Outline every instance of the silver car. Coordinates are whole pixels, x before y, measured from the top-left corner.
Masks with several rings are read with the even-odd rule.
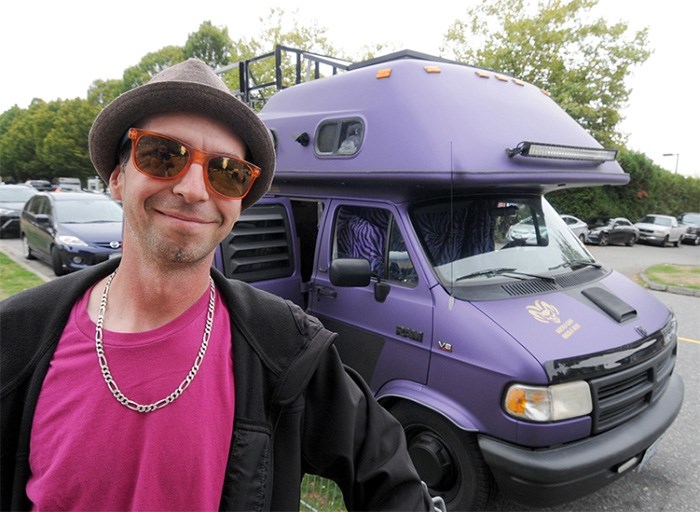
[[[571,215],[565,214],[560,214],[561,218],[563,219],[566,224],[582,242],[585,242],[589,230],[588,226],[585,222],[578,218]]]

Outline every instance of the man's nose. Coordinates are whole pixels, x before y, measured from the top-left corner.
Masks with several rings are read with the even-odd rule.
[[[206,186],[204,174],[205,170],[204,166],[205,162],[201,159],[195,157],[187,169],[183,171],[173,188],[173,192],[182,196],[188,202],[192,202],[205,201],[209,199],[208,192]]]

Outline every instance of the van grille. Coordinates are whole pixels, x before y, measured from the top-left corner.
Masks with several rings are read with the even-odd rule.
[[[229,235],[221,245],[225,275],[230,278],[235,278],[244,281],[256,281],[290,276],[294,269],[289,225],[285,210],[282,205],[256,205],[255,207],[243,212]]]
[[[644,411],[663,393],[667,386],[675,364],[677,343],[672,343],[649,359],[632,367],[589,380],[593,398],[593,434],[601,433],[625,422]]]

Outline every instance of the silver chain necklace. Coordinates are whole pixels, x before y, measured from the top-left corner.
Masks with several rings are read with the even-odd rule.
[[[143,405],[131,400],[122,393],[114,380],[109,368],[103,346],[103,329],[104,315],[106,310],[109,287],[116,273],[116,269],[108,278],[105,284],[101,299],[96,325],[95,341],[97,354],[103,377],[110,391],[117,401],[131,410],[142,413],[148,413],[162,408],[176,400],[188,387],[196,375],[205,355],[209,340],[213,323],[215,304],[215,285],[210,276],[210,295],[206,322],[201,345],[197,356],[192,367],[183,381],[170,395],[151,404]]]

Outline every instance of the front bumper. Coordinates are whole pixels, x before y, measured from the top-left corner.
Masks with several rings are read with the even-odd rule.
[[[593,437],[553,448],[539,449],[529,449],[482,435],[477,439],[486,462],[503,494],[524,505],[539,507],[551,506],[571,501],[595,491],[614,481],[639,465],[647,451],[673,423],[681,408],[684,392],[683,380],[675,374],[670,377],[669,384],[662,396],[643,413],[615,428]]]
[[[0,236],[4,236],[11,235],[18,236],[20,231],[19,226],[19,216],[5,215],[0,217]]]
[[[665,240],[667,235],[659,235],[640,233],[639,237],[639,241],[647,242],[657,244],[663,244]]]
[[[682,234],[680,239],[681,241],[682,242],[697,243],[698,239],[700,239],[700,233],[696,232],[687,232],[683,234]]]

